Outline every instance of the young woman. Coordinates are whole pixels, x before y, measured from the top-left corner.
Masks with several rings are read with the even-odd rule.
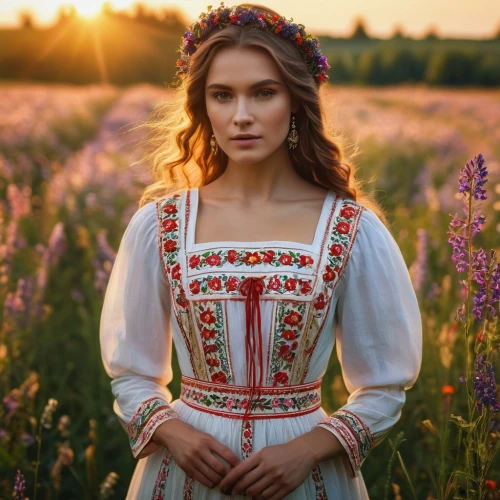
[[[372,448],[379,444],[401,415],[406,392],[417,380],[421,361],[421,317],[405,262],[377,204],[361,191],[337,143],[328,135],[320,96],[328,66],[316,40],[300,26],[266,8],[247,4],[232,8],[222,6],[204,14],[185,34],[178,65],[180,82],[177,98],[160,108],[150,122],[155,184],[148,187],[123,236],[107,289],[101,319],[101,343],[103,359],[115,399],[114,409],[127,434],[137,463],[127,498],[134,499],[364,499],[368,498],[360,467]],[[321,406],[321,382],[335,343],[349,397],[347,403],[329,416]],[[170,391],[172,339],[182,372],[180,399],[173,401]]]

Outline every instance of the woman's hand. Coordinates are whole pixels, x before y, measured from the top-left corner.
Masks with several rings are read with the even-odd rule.
[[[219,486],[223,492],[228,492],[232,495],[243,493],[257,500],[267,499],[278,500],[283,498],[298,487],[307,477],[316,463],[308,447],[302,445],[300,440],[293,440],[285,444],[266,447],[254,453],[247,459],[243,461],[226,475],[220,483]]]
[[[174,417],[161,424],[155,431],[152,437],[152,441],[168,448],[175,461],[183,471],[207,487],[212,488],[219,483],[231,468],[223,460],[227,461],[232,467],[236,467],[241,461],[234,452],[207,433],[200,431],[193,426]]]

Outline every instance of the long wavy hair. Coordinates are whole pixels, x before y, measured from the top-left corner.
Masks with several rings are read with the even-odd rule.
[[[150,165],[153,182],[144,189],[139,206],[162,197],[181,188],[199,187],[208,184],[221,176],[227,167],[229,157],[220,149],[214,156],[210,146],[212,131],[211,124],[206,112],[205,91],[206,78],[211,62],[218,50],[227,47],[259,48],[266,51],[273,59],[281,72],[291,94],[300,107],[295,116],[300,139],[296,148],[289,151],[291,163],[299,175],[311,183],[333,191],[370,209],[388,226],[387,218],[382,207],[371,194],[363,191],[361,181],[356,178],[354,165],[346,156],[347,147],[345,138],[328,127],[323,102],[324,90],[309,71],[300,53],[289,40],[249,25],[230,25],[221,30],[214,30],[191,57],[188,75],[173,89],[173,96],[157,104],[147,121],[134,128],[146,128],[144,155],[137,163],[147,161]],[[246,7],[273,14],[278,13],[262,5],[241,4]]]

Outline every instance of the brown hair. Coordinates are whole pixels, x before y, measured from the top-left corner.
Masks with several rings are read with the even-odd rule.
[[[344,156],[343,138],[325,127],[327,122],[322,102],[323,94],[321,86],[313,77],[300,53],[289,40],[249,25],[230,25],[223,29],[212,31],[207,39],[200,44],[190,60],[189,73],[177,87],[172,98],[158,104],[147,121],[140,126],[151,130],[146,139],[146,154],[143,160],[151,160],[152,177],[155,182],[146,187],[140,200],[140,206],[184,187],[190,188],[207,184],[218,178],[226,169],[229,157],[220,149],[215,156],[210,148],[211,124],[206,113],[205,92],[205,83],[210,64],[218,49],[225,47],[253,47],[266,50],[278,66],[294,100],[299,103],[299,109],[295,116],[300,139],[296,149],[289,150],[291,162],[299,175],[311,183],[334,191],[340,196],[348,198],[373,211],[388,226],[387,219],[383,209],[371,194],[363,192],[360,181],[355,178],[355,168]],[[277,13],[261,5],[241,4],[271,14]]]

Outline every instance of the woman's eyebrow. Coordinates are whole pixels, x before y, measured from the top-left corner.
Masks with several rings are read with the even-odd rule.
[[[260,81],[251,85],[250,88],[253,89],[263,86],[268,85],[278,85],[283,86],[283,84],[273,79],[266,79],[261,81]],[[233,90],[230,86],[218,83],[213,83],[206,87],[208,91],[208,89],[216,88],[226,90]]]

